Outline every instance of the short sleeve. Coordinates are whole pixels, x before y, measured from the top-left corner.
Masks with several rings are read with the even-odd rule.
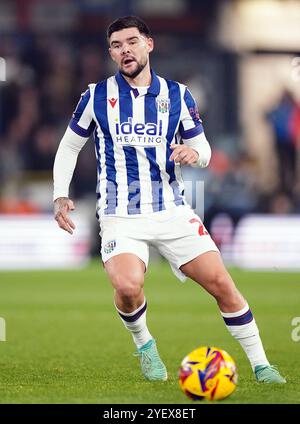
[[[95,123],[93,119],[92,106],[91,86],[83,93],[82,93],[81,97],[78,103],[70,121],[69,126],[74,132],[80,136],[85,137],[89,137],[95,128]]]
[[[190,92],[186,86],[184,92],[182,103],[182,109],[181,120],[179,128],[179,131],[182,138],[183,139],[187,140],[196,136],[200,134],[204,131],[202,124],[202,120],[200,118],[197,105],[195,100]]]

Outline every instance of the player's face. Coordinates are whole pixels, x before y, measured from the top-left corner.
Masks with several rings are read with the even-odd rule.
[[[122,74],[130,78],[135,78],[145,68],[149,61],[149,54],[153,49],[153,39],[147,37],[140,33],[137,28],[133,27],[134,28],[128,28],[112,33],[110,40],[110,46],[109,51],[112,58],[117,64],[119,69]]]

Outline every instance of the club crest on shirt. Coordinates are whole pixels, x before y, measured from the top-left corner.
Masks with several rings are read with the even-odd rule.
[[[106,254],[110,254],[114,249],[116,246],[116,240],[111,240],[107,242],[104,247],[104,251]]]
[[[170,108],[170,99],[166,98],[158,98],[160,97],[156,98],[156,105],[158,112],[162,113],[166,113],[169,112]]]

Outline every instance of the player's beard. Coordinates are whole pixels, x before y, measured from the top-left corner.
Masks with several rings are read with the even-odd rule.
[[[145,63],[141,63],[137,62],[136,61],[137,65],[136,69],[130,72],[127,72],[120,68],[120,73],[123,75],[132,79],[136,78],[141,72],[145,67],[147,65],[147,61],[146,59]]]

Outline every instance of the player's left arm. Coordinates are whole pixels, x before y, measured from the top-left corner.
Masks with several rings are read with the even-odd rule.
[[[199,167],[203,168],[208,166],[211,156],[211,149],[209,144],[204,134],[204,133],[192,139],[184,140],[183,141],[184,144],[173,144],[170,146],[173,151],[169,159],[172,160],[183,165],[190,165],[193,167]]]
[[[188,89],[184,87],[182,102],[182,110],[179,129],[179,134],[182,140],[183,144],[172,144],[171,147],[173,151],[169,159],[172,160],[183,165],[190,165],[194,167],[204,167],[208,166],[211,156],[211,148],[205,136],[202,121],[200,118],[197,105],[195,100]]]

